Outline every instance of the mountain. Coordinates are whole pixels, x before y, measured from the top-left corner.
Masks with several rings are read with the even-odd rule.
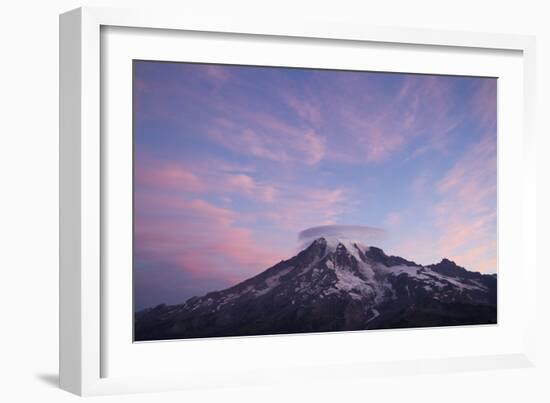
[[[343,239],[325,237],[317,239],[295,256],[281,262],[253,277],[225,290],[212,292],[200,297],[194,297],[179,305],[161,305],[135,313],[135,341],[191,338],[319,332],[482,324],[495,324],[497,316],[497,276],[469,271],[446,259],[436,264],[424,266],[397,256],[388,256],[379,248]]]

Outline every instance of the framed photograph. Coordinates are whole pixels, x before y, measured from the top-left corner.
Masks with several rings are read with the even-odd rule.
[[[297,374],[312,380],[332,380],[334,374],[359,376],[534,366],[535,222],[533,149],[534,39],[526,36],[356,26],[315,22],[217,21],[140,11],[84,8],[60,16],[60,382],[63,389],[86,395],[293,381]]]

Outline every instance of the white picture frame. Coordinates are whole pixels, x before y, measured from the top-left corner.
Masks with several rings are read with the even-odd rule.
[[[223,357],[223,350],[229,347],[236,352],[247,350],[256,357],[269,349],[277,352],[279,347],[305,351],[315,335],[248,338],[221,342],[216,340],[190,341],[195,354],[184,364],[169,364],[170,371],[136,373],[120,365],[114,372],[105,363],[118,354],[118,360],[132,362],[128,354],[142,354],[139,359],[150,367],[153,360],[168,363],[168,357],[182,353],[184,343],[157,343],[149,352],[125,350],[124,343],[132,343],[127,337],[117,342],[111,333],[121,333],[113,325],[113,301],[109,294],[117,283],[107,272],[105,229],[110,218],[105,213],[106,194],[110,189],[108,182],[115,171],[110,170],[106,148],[113,144],[101,135],[110,130],[104,99],[106,93],[123,94],[124,89],[103,78],[106,58],[104,29],[153,29],[157,32],[193,32],[195,37],[217,32],[219,37],[240,35],[262,40],[330,41],[335,49],[345,43],[410,46],[445,51],[463,50],[480,55],[493,52],[514,52],[515,58],[511,65],[521,65],[520,85],[515,90],[522,91],[519,133],[510,135],[512,143],[502,143],[503,149],[516,150],[514,172],[499,163],[499,180],[521,185],[521,190],[513,189],[505,196],[512,201],[505,210],[519,215],[506,222],[518,233],[500,246],[506,246],[518,241],[517,250],[499,248],[499,263],[520,263],[522,270],[508,277],[507,284],[521,283],[521,307],[524,312],[534,312],[536,282],[535,237],[536,216],[535,203],[535,137],[533,128],[535,79],[534,38],[529,36],[361,26],[314,21],[226,20],[217,20],[145,10],[122,10],[98,8],[81,8],[61,15],[60,20],[60,385],[64,389],[80,395],[110,394],[273,382],[292,382],[298,379],[334,379],[335,371],[342,377],[385,373],[394,374],[533,366],[535,361],[535,319],[526,314],[520,323],[514,323],[509,333],[483,331],[487,339],[514,334],[515,340],[492,351],[465,349],[453,355],[440,351],[433,354],[370,361],[359,356],[349,360],[319,363],[305,353],[287,361],[266,360],[262,372],[251,370],[261,362],[244,361],[233,368],[221,366],[218,371],[196,371],[196,376],[184,371],[214,349]],[[444,330],[423,330],[417,338],[468,337],[473,335],[470,330],[448,329]],[[324,336],[323,343],[338,343],[346,336],[351,344],[362,342],[365,332]],[[391,333],[379,333],[369,339],[384,344]],[[151,39],[150,45],[157,41],[161,49],[161,37]],[[169,45],[179,38],[172,36],[165,42]],[[223,60],[210,56],[206,59],[217,63]],[[499,288],[499,310],[503,296]],[[396,338],[410,337],[402,332]],[[109,97],[109,107],[116,107]],[[510,74],[518,74],[512,67]]]

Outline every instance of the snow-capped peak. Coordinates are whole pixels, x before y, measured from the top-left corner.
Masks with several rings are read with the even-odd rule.
[[[340,236],[325,236],[320,238],[313,242],[324,244],[326,245],[325,251],[325,255],[332,253],[336,253],[339,248],[345,248],[349,254],[355,257],[359,261],[363,261],[359,253],[360,252],[364,254],[369,250],[369,246],[366,245],[358,241],[348,238]]]
[[[402,327],[405,323],[408,327],[443,326],[462,324],[481,324],[496,323],[496,277],[468,271],[447,260],[434,265],[422,266],[398,256],[388,256],[379,248],[340,235],[319,237],[297,254],[242,282],[224,290],[211,292],[201,297],[194,297],[179,305],[157,307],[136,313],[135,340],[149,340],[265,334],[277,334],[319,331],[373,329]],[[473,308],[463,311],[465,305]]]

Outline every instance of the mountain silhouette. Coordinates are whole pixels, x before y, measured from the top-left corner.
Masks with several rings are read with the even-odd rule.
[[[315,240],[294,257],[284,260],[261,273],[234,286],[221,291],[211,292],[201,297],[194,297],[179,305],[162,305],[136,312],[134,333],[135,341],[298,333],[484,324],[495,324],[497,316],[497,276],[469,271],[446,258],[434,265],[423,266],[397,256],[387,256],[382,249],[345,239],[323,237]]]

